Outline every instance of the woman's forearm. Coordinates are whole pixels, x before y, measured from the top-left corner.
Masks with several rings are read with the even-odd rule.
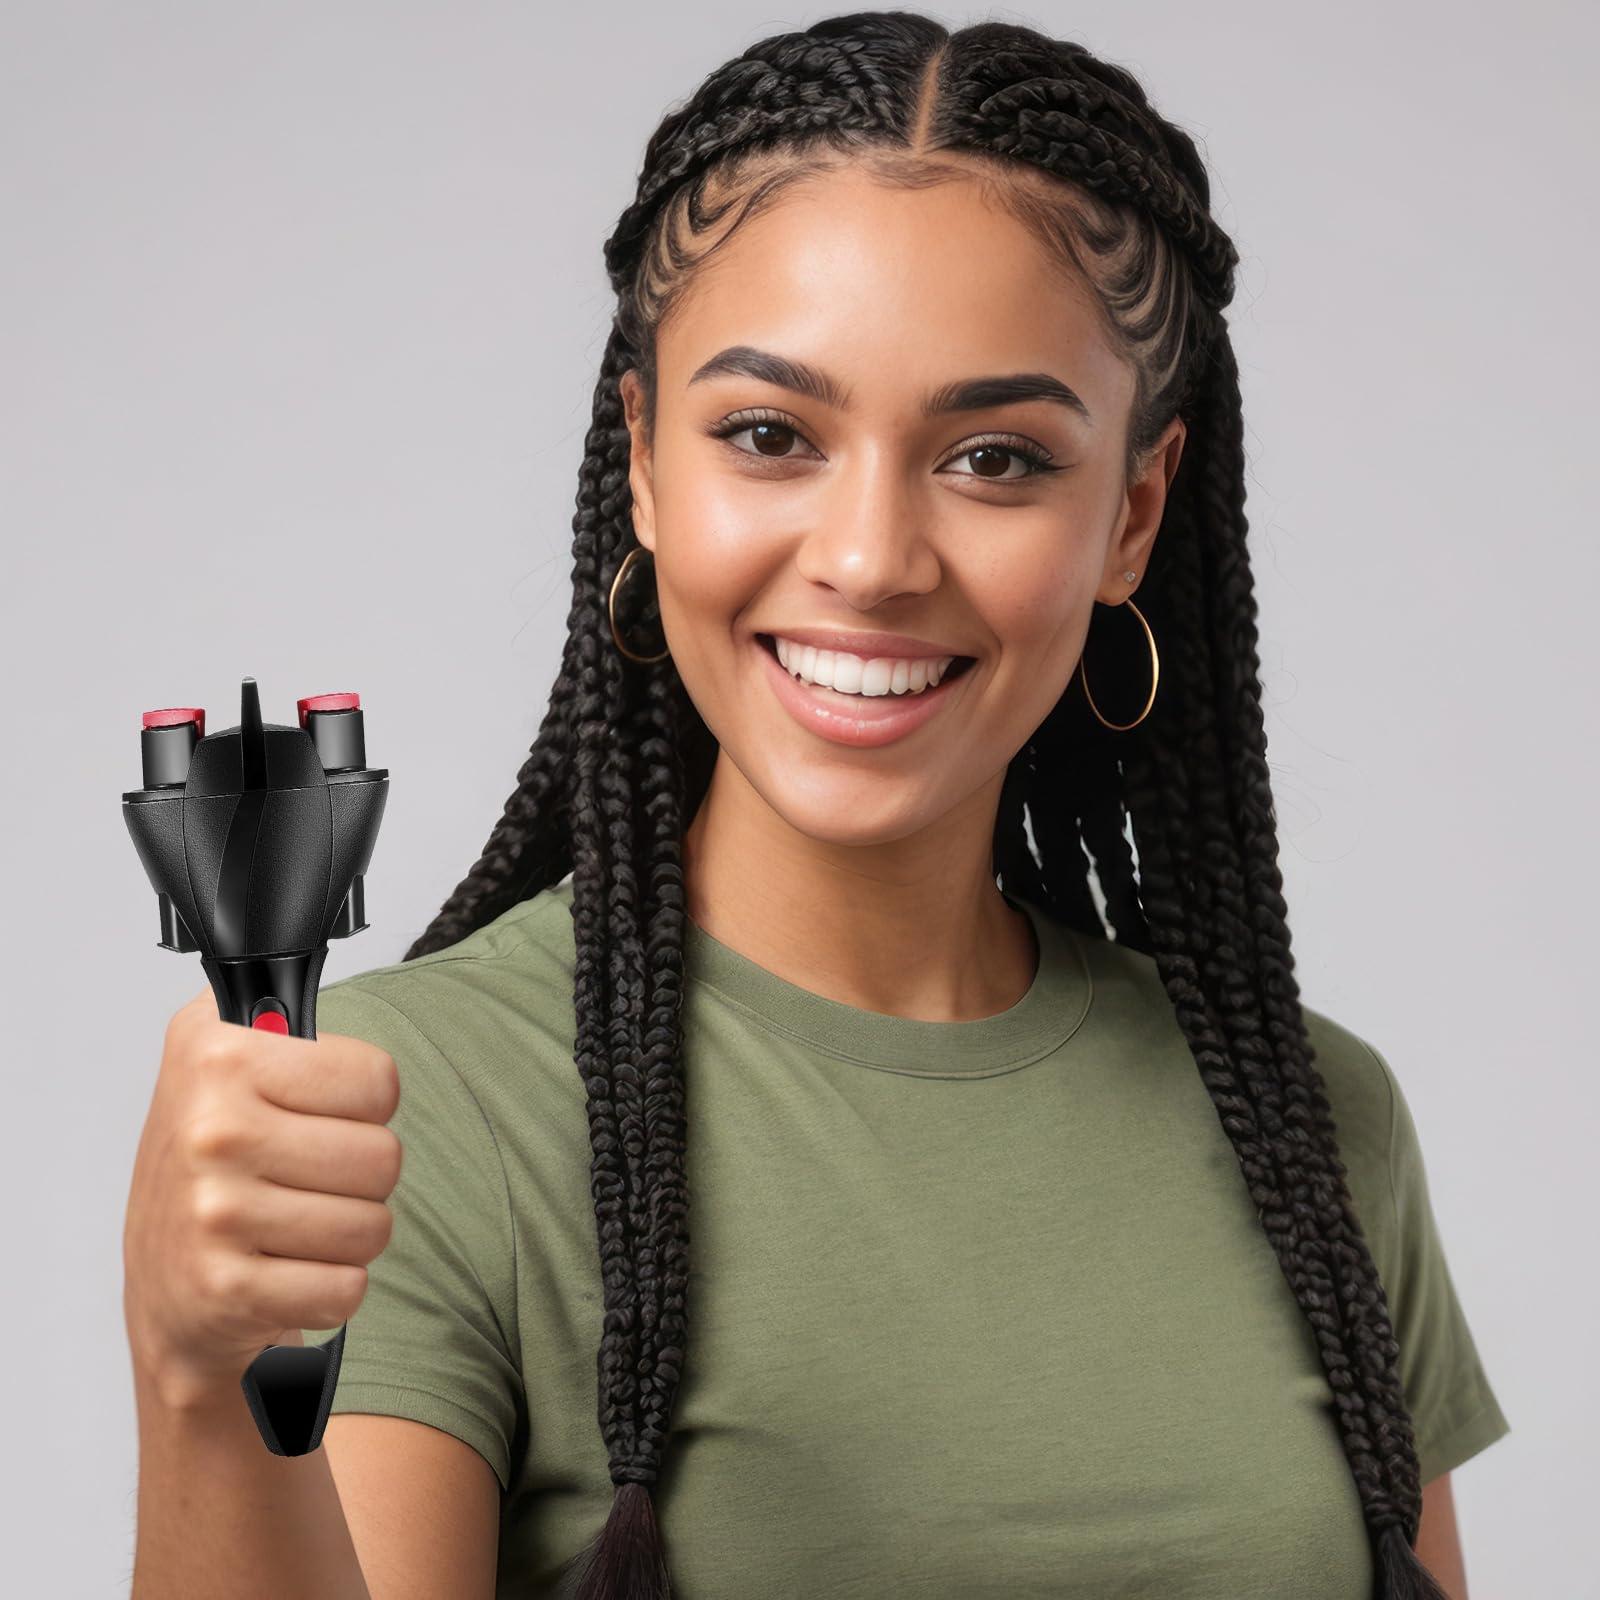
[[[284,1600],[370,1600],[324,1448],[296,1457],[275,1456],[264,1444],[240,1388],[206,1397],[175,1393],[135,1365],[139,1444],[136,1552],[130,1600]]]

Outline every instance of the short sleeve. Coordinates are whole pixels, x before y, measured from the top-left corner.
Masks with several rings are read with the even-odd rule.
[[[328,987],[318,998],[316,1031],[360,1037],[390,1053],[398,1067],[401,1094],[389,1125],[402,1144],[401,1173],[387,1202],[394,1218],[390,1241],[369,1265],[367,1294],[350,1320],[330,1414],[357,1412],[403,1416],[446,1431],[480,1451],[505,1489],[509,1489],[513,1446],[526,1408],[516,1344],[516,1268],[508,1192],[494,1135],[468,1083],[398,1005],[374,992],[377,981],[358,976]],[[307,1344],[324,1344],[338,1329],[301,1330]]]
[[[1452,1279],[1438,1223],[1432,1207],[1422,1149],[1410,1109],[1394,1073],[1380,1052],[1362,1039],[1382,1069],[1389,1093],[1389,1142],[1390,1216],[1375,1222],[1373,1248],[1380,1265],[1400,1353],[1399,1366],[1403,1390],[1412,1417],[1423,1485],[1460,1465],[1511,1431],[1490,1384]]]

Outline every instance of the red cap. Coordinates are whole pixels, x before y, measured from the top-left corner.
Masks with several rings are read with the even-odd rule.
[[[147,728],[179,725],[188,722],[196,722],[198,735],[204,738],[205,711],[201,708],[166,708],[143,712],[143,727]]]
[[[300,726],[305,729],[309,712],[338,711],[360,709],[359,695],[352,692],[339,692],[304,698],[297,700]]]

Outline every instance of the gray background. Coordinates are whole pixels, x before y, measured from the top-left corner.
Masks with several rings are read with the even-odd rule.
[[[199,702],[215,728],[237,721],[239,678],[257,676],[268,720],[291,721],[297,696],[354,687],[364,698],[371,760],[392,770],[392,795],[369,882],[370,931],[332,951],[328,979],[397,959],[479,852],[542,716],[566,623],[570,521],[592,385],[612,305],[599,254],[659,118],[722,59],[824,11],[473,4],[7,3],[0,12],[0,499],[5,535],[6,827],[9,1158],[0,1166],[7,1268],[4,1589],[33,1596],[125,1595],[132,1562],[137,1437],[121,1311],[123,1205],[168,1016],[200,986],[199,960],[157,950],[156,906],[117,812],[139,777],[139,712]],[[1303,996],[1385,1049],[1415,1110],[1457,1286],[1513,1431],[1456,1478],[1473,1596],[1600,1592],[1592,1549],[1596,1404],[1593,979],[1594,520],[1586,473],[1595,431],[1593,7],[1319,6],[1154,1],[989,12],[1072,37],[1131,68],[1209,156],[1218,212],[1244,256],[1231,323],[1243,373],[1270,750]]]

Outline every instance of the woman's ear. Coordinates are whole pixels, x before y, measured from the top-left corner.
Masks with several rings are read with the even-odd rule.
[[[636,369],[631,368],[622,374],[619,385],[631,441],[629,475],[634,532],[639,544],[653,553],[655,548],[654,511],[651,453],[643,422],[643,388]]]
[[[1109,546],[1098,597],[1105,604],[1117,604],[1131,592],[1125,573],[1142,574],[1148,564],[1150,550],[1161,525],[1169,489],[1183,452],[1187,429],[1182,417],[1175,417],[1147,454],[1140,476],[1128,489],[1125,525]]]

